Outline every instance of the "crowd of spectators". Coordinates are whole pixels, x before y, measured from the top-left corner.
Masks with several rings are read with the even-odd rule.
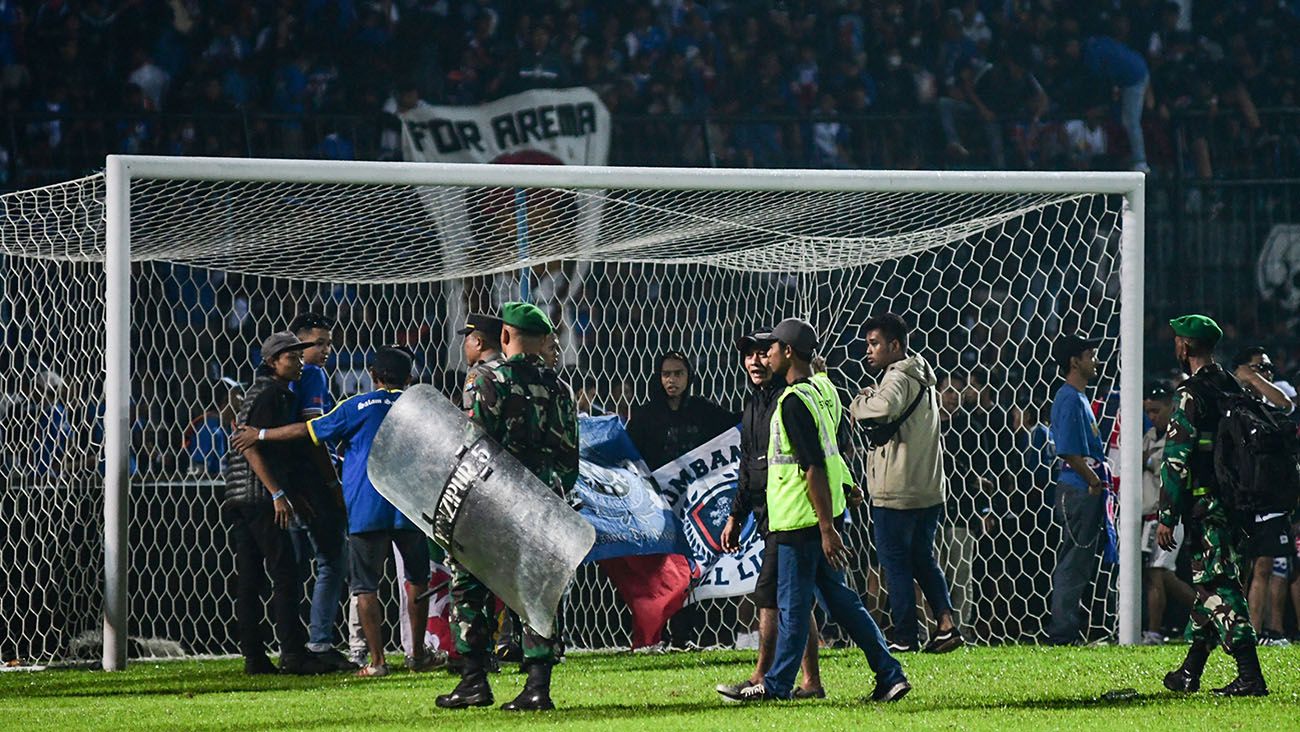
[[[365,125],[306,124],[297,118],[325,115],[376,116],[399,109],[404,93],[433,103],[474,104],[529,88],[586,85],[598,90],[612,112],[625,119],[681,117],[714,119],[698,142],[715,164],[760,166],[891,167],[978,165],[1049,168],[1150,167],[1167,172],[1178,159],[1197,177],[1265,170],[1295,163],[1294,134],[1279,134],[1258,110],[1298,105],[1300,72],[1293,41],[1300,33],[1300,3],[1185,0],[808,0],[804,1],[672,0],[606,3],[585,0],[230,0],[226,2],[110,0],[20,2],[0,0],[0,98],[4,112],[32,120],[10,134],[22,169],[55,167],[68,146],[93,160],[108,152],[243,155],[267,152],[341,158],[395,155],[379,147],[380,131]],[[624,128],[639,144],[673,139],[674,131],[647,124]],[[1170,122],[1185,112],[1178,139]],[[149,112],[181,114],[183,122]]]

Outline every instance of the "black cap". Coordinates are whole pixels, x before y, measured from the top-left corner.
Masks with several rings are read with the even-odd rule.
[[[735,345],[738,351],[744,354],[757,347],[766,347],[776,340],[772,338],[770,333],[760,332],[756,332],[744,335],[735,340]]]
[[[408,376],[412,373],[414,359],[412,354],[406,349],[400,346],[385,346],[378,348],[370,360],[369,367],[383,374]]]
[[[1144,399],[1158,400],[1159,399],[1170,399],[1175,391],[1167,381],[1157,381],[1147,385],[1144,391]]]
[[[787,318],[781,322],[768,333],[754,334],[757,338],[778,341],[793,348],[795,352],[802,355],[811,356],[817,347],[819,342],[818,334],[811,324],[805,320],[797,318]]]
[[[1075,334],[1064,334],[1057,337],[1052,346],[1052,358],[1063,368],[1068,368],[1070,359],[1080,356],[1084,351],[1097,348],[1101,344],[1101,339],[1087,339]]]
[[[484,332],[494,339],[499,338],[503,327],[503,321],[499,318],[490,315],[479,313],[472,313],[467,316],[464,327],[457,331],[459,335],[466,336],[473,332]]]
[[[304,350],[315,345],[314,343],[302,341],[289,331],[275,332],[264,340],[261,346],[261,354],[264,361],[270,361],[284,352],[292,350]]]

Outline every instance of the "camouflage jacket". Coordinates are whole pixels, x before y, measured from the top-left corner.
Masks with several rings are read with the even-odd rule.
[[[542,360],[541,355],[517,355],[478,375],[472,384],[473,398],[470,410],[472,419],[520,461],[535,475],[560,495],[567,496],[572,490],[578,476],[578,436],[576,406],[571,391]]]
[[[478,378],[486,374],[504,362],[504,357],[499,354],[489,359],[480,360],[469,368],[466,380],[463,385],[462,396],[462,408],[468,412],[473,408],[475,392],[475,383]]]
[[[1172,528],[1191,512],[1195,498],[1212,498],[1217,491],[1213,452],[1214,440],[1222,413],[1221,396],[1240,389],[1235,380],[1218,364],[1211,364],[1202,368],[1177,389],[1177,405],[1171,417],[1165,444],[1160,474],[1161,490],[1159,522]]]

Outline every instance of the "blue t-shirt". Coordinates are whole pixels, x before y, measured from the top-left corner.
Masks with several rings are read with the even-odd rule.
[[[1050,431],[1056,454],[1060,456],[1058,481],[1064,484],[1087,489],[1087,481],[1066,463],[1062,456],[1073,455],[1085,457],[1090,467],[1105,483],[1110,481],[1103,443],[1096,420],[1087,397],[1071,385],[1067,383],[1062,385],[1056,394],[1052,405]]]
[[[323,367],[312,364],[305,364],[300,379],[296,382],[291,382],[290,388],[298,396],[298,407],[299,413],[305,420],[320,416],[332,410],[335,405],[329,389],[329,379]]]
[[[1148,75],[1148,68],[1141,54],[1125,45],[1116,39],[1106,36],[1094,36],[1086,41],[1083,51],[1083,59],[1085,66],[1091,74],[1115,86],[1130,87],[1142,82]]]
[[[306,426],[314,443],[346,442],[343,461],[342,486],[348,517],[349,532],[353,534],[371,531],[418,528],[413,523],[377,492],[368,476],[368,457],[371,444],[386,414],[401,394],[400,390],[377,390],[354,396],[341,402],[325,415],[308,421]]]

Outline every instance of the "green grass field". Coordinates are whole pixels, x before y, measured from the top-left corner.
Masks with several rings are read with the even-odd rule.
[[[0,673],[0,729],[189,730],[346,729],[515,729],[542,727],[608,731],[617,729],[702,730],[1015,729],[1176,730],[1297,729],[1300,715],[1300,648],[1261,649],[1261,657],[1273,694],[1266,699],[1218,699],[1206,692],[1180,698],[1163,690],[1159,677],[1181,660],[1184,646],[1159,648],[970,648],[944,656],[909,655],[903,662],[915,689],[907,699],[889,706],[862,702],[871,687],[871,674],[861,653],[836,649],[823,654],[823,677],[830,699],[747,706],[724,704],[712,689],[716,683],[738,681],[750,672],[753,652],[709,652],[660,655],[573,655],[556,670],[553,696],[560,708],[545,714],[511,715],[492,708],[450,713],[433,707],[434,695],[450,690],[456,680],[444,671],[416,675],[402,670],[380,680],[359,680],[343,674],[324,677],[245,677],[237,660],[137,663],[117,674],[79,670]],[[505,672],[491,677],[498,703],[509,699],[523,686],[520,674]],[[1229,658],[1217,652],[1204,680],[1218,686],[1234,675]],[[1104,692],[1125,687],[1137,689],[1136,699],[1102,702]]]

